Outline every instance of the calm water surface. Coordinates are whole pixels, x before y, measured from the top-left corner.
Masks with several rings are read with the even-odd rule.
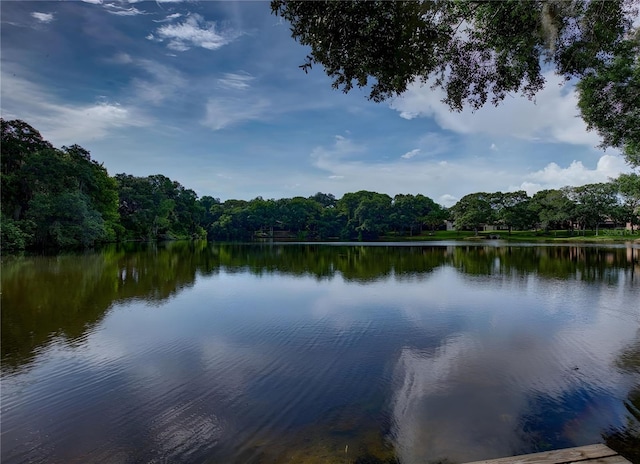
[[[640,249],[632,247],[455,246],[451,244],[393,245],[213,245],[177,243],[139,248],[114,247],[98,253],[49,257],[4,258],[2,266],[2,430],[2,463],[144,463],[148,462],[229,463],[392,463],[461,462],[608,441],[612,446],[633,447],[638,435],[640,384]]]

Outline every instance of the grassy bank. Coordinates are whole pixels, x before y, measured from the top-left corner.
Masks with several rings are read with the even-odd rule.
[[[473,231],[446,231],[426,232],[420,235],[408,236],[397,236],[391,235],[384,237],[384,240],[419,241],[450,240],[478,241],[496,239],[504,240],[510,242],[524,242],[595,243],[633,242],[640,243],[640,234],[636,231],[633,235],[629,231],[619,230],[606,230],[599,230],[598,235],[592,230],[576,232],[572,233],[566,230],[548,231],[514,231],[510,234],[506,231],[479,232],[477,236]]]

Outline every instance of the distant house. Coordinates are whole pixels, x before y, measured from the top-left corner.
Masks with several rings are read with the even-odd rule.
[[[480,227],[482,231],[494,231],[505,230],[509,230],[508,226],[499,224],[498,225],[492,224],[484,224]]]
[[[484,224],[480,224],[477,231],[486,231],[484,232],[503,230],[508,230],[508,227],[504,225]],[[446,231],[452,231],[457,230],[453,221],[447,220],[445,221]],[[466,230],[474,230],[472,229],[463,229]]]

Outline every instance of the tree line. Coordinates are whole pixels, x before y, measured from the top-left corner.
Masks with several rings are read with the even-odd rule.
[[[635,173],[629,173],[605,183],[594,183],[576,187],[569,186],[559,189],[548,189],[539,191],[530,198],[525,191],[487,193],[481,192],[466,195],[451,208],[450,214],[457,229],[470,229],[476,231],[486,224],[508,229],[509,233],[514,229],[522,230],[535,229],[551,230],[566,229],[573,231],[591,229],[598,235],[600,226],[605,223],[612,226],[631,224],[631,232],[640,222],[640,176]]]
[[[640,205],[640,179],[637,174],[626,174],[611,182],[539,192],[531,198],[524,192],[468,194],[449,210],[424,195],[399,194],[394,196],[370,191],[347,193],[338,199],[332,194],[319,192],[312,196],[277,199],[227,200],[223,202],[211,196],[198,197],[195,192],[161,174],[139,177],[122,173],[111,177],[104,166],[91,158],[89,151],[78,145],[56,148],[27,123],[19,120],[1,121],[1,244],[3,250],[84,248],[107,242],[200,239],[233,241],[275,237],[306,240],[374,240],[386,236],[410,236],[443,228],[446,220],[452,220],[457,228],[477,230],[484,224],[500,225],[510,229],[597,228],[605,218],[620,224],[627,222],[638,224],[638,209]]]

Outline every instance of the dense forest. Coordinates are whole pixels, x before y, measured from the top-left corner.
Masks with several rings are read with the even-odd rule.
[[[27,123],[19,120],[1,121],[1,250],[86,248],[105,242],[172,240],[180,239],[247,240],[275,237],[309,240],[373,240],[388,236],[410,236],[444,228],[446,220],[452,220],[457,229],[476,230],[487,224],[508,229],[596,229],[605,221],[612,225],[638,224],[640,203],[640,175],[625,174],[609,182],[538,192],[531,198],[524,191],[468,194],[449,210],[423,195],[399,194],[394,196],[368,191],[347,193],[338,200],[334,195],[320,192],[310,197],[221,201],[210,196],[198,197],[195,192],[161,174],[139,177],[123,173],[110,176],[104,166],[91,158],[90,152],[78,145],[56,148]]]

